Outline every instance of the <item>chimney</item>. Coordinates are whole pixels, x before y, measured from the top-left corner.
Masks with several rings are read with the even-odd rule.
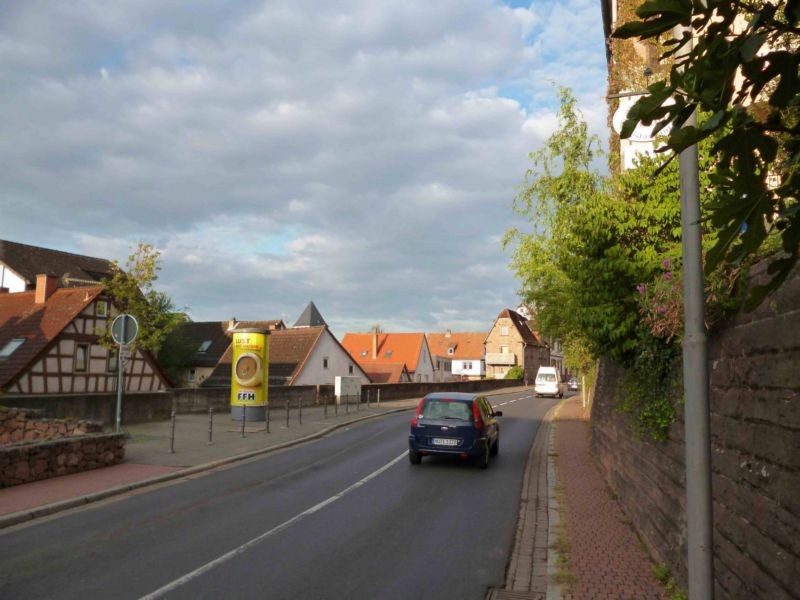
[[[452,336],[452,332],[449,328],[446,332],[444,337],[447,338],[453,337]]]
[[[54,292],[58,286],[58,279],[56,276],[45,274],[37,274],[36,278],[35,301],[36,304],[43,304]]]
[[[372,358],[373,360],[377,358],[378,338],[377,327],[376,329],[373,333],[372,342]]]
[[[228,324],[228,329],[229,331],[235,329],[238,323],[235,317],[231,317]]]

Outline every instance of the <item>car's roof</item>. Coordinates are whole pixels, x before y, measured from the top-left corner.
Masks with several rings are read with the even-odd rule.
[[[480,396],[480,394],[459,392],[439,392],[426,395],[424,399],[435,400],[467,401],[471,401]]]

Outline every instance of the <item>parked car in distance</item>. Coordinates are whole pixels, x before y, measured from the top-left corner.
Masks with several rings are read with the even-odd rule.
[[[557,368],[543,366],[538,369],[535,381],[534,388],[535,396],[540,397],[546,395],[560,398],[564,396],[561,387],[560,375]]]
[[[579,384],[577,378],[573,377],[568,381],[568,390],[573,391],[577,391],[579,388]]]
[[[446,455],[473,459],[482,470],[488,467],[490,455],[497,455],[499,451],[499,424],[496,418],[502,416],[502,411],[496,411],[485,397],[479,394],[438,392],[426,395],[419,403],[411,423],[409,438],[409,461],[417,466],[425,455]]]

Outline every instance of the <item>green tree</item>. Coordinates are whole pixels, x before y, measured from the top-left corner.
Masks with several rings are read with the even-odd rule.
[[[716,243],[706,256],[706,271],[710,273],[723,261],[736,266],[757,253],[769,249],[771,236],[776,238],[782,251],[773,254],[768,270],[772,277],[768,284],[754,289],[747,306],[752,308],[784,281],[800,255],[800,205],[797,200],[800,178],[800,1],[773,3],[760,0],[646,0],[635,11],[640,20],[626,23],[614,33],[614,37],[664,41],[663,59],[674,59],[668,78],[648,86],[649,95],[642,97],[630,111],[621,136],[628,137],[639,122],[656,124],[657,131],[671,123],[672,130],[661,150],[674,155],[702,140],[716,137],[710,153],[715,163],[711,180],[717,197],[708,214],[712,228],[717,232]],[[697,126],[681,127],[695,110],[700,110]],[[673,39],[673,27],[687,28],[679,39]],[[668,98],[675,103],[665,105]]]
[[[524,370],[520,365],[515,365],[510,368],[505,375],[504,379],[512,379],[519,380],[523,379],[524,374]]]
[[[168,295],[155,289],[154,284],[158,277],[160,253],[151,244],[139,243],[136,250],[128,257],[124,271],[115,261],[112,268],[112,276],[103,280],[105,291],[110,295],[120,312],[131,314],[138,320],[139,331],[132,347],[151,351],[157,353],[171,331],[180,324],[188,320],[184,312],[177,311],[173,302]],[[116,346],[111,337],[109,328],[101,337],[101,343],[112,348]]]

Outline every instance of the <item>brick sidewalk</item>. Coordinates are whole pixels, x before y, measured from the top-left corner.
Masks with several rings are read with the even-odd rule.
[[[628,521],[603,480],[599,471],[589,454],[589,426],[578,394],[565,402],[558,413],[555,437],[558,482],[563,488],[566,507],[562,507],[570,549],[569,556],[569,570],[577,579],[565,597],[575,600],[592,599],[613,599],[628,600],[661,599],[669,597],[653,575],[653,564]]]

